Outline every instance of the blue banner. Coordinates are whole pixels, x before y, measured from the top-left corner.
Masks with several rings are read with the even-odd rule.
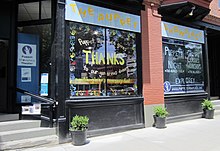
[[[122,12],[109,9],[86,4],[70,0],[66,0],[66,3],[65,20],[74,21],[83,23],[87,23],[95,25],[97,25],[119,29],[137,32],[141,32],[140,20],[140,16]]]
[[[19,33],[18,35],[18,39],[17,58],[17,88],[28,91],[29,92],[34,94],[38,94],[39,90],[39,36],[37,35],[33,35],[29,34]],[[22,93],[17,93],[17,103],[31,103],[35,101],[37,100],[32,99],[31,96],[20,94]]]

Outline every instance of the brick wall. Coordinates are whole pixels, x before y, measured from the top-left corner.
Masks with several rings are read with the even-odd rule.
[[[142,11],[142,62],[143,62],[142,66],[143,72],[142,71],[143,77],[143,94],[145,102],[144,101],[145,105],[156,104],[164,104],[163,80],[163,69],[162,46],[161,25],[161,18],[158,14],[157,11],[157,7],[150,5],[150,3],[146,3],[145,7],[145,11]]]
[[[208,15],[202,20],[204,21],[212,24],[219,25],[220,27],[220,12],[219,3],[218,5],[219,0],[214,0],[210,3],[210,7],[209,7],[211,10],[209,14],[210,15]]]

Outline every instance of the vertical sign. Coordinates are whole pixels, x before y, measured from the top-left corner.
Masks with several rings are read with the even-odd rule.
[[[37,35],[33,35],[29,34],[19,33],[18,35],[18,39],[17,58],[17,88],[28,91],[29,92],[34,94],[38,94],[39,88],[39,36]],[[34,101],[30,96],[21,94],[22,93],[17,93],[17,102],[20,103],[30,103]]]
[[[48,73],[41,73],[41,82],[40,95],[43,96],[48,96],[48,81],[49,77],[48,79],[49,75]]]

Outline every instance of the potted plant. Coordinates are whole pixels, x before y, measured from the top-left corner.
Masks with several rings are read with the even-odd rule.
[[[205,117],[207,119],[213,119],[214,117],[214,110],[215,110],[213,106],[213,103],[208,99],[204,99],[202,103],[201,103],[203,110],[203,117]]]
[[[157,128],[166,128],[165,124],[166,126],[166,117],[167,117],[169,113],[167,112],[166,108],[165,108],[161,106],[156,106],[158,107],[154,107],[154,114],[156,114],[152,117],[154,117],[154,123],[153,127],[154,126]]]
[[[87,132],[88,125],[89,119],[87,116],[82,116],[76,115],[72,118],[71,125],[71,126],[69,130],[70,130],[72,138],[72,144],[77,146],[86,144]]]

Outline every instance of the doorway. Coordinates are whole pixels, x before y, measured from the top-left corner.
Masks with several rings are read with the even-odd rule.
[[[8,44],[8,40],[4,40],[0,39],[0,55],[1,53],[0,58],[0,92],[1,90],[0,97],[0,113],[8,112],[7,111],[7,61],[8,47],[9,49]]]
[[[208,51],[209,67],[210,85],[210,95],[211,99],[219,99],[220,95],[220,60],[219,62],[220,54],[219,47],[220,35],[220,31],[214,30],[209,29],[208,32]]]

